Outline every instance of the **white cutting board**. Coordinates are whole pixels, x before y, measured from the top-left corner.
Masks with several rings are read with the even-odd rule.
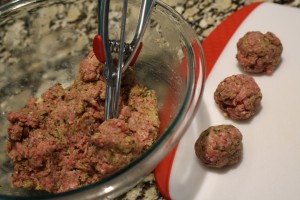
[[[252,11],[234,33],[215,64],[207,79],[201,104],[191,125],[182,139],[178,146],[172,167],[169,182],[169,196],[175,200],[284,200],[300,200],[300,194],[300,65],[300,9],[269,3],[262,3]],[[283,45],[282,62],[275,72],[271,76],[251,74],[259,85],[263,94],[262,107],[259,113],[250,120],[242,122],[238,122],[224,118],[213,99],[213,94],[217,86],[225,77],[235,74],[244,73],[238,66],[235,56],[237,40],[249,31],[260,31],[264,33],[270,31],[276,34],[280,39]],[[223,169],[210,169],[203,166],[196,157],[194,151],[194,144],[201,132],[210,126],[221,124],[233,124],[243,133],[243,157],[239,165]]]

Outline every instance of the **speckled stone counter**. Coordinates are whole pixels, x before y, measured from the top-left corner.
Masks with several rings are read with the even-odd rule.
[[[176,11],[182,15],[194,29],[197,33],[201,42],[228,16],[242,7],[256,1],[254,0],[224,0],[220,1],[210,0],[163,0],[168,4],[173,7]],[[134,188],[127,193],[116,199],[123,200],[160,200],[164,199],[159,192],[156,185],[154,175],[151,173],[139,184]],[[271,2],[282,4],[295,7],[300,7],[300,0],[265,0]],[[0,0],[0,6],[6,3],[10,2],[10,0]]]

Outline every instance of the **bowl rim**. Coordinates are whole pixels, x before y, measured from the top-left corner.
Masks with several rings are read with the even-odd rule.
[[[171,137],[174,129],[178,129],[178,124],[182,123],[186,125],[180,127],[180,128],[177,132],[185,131],[190,124],[195,113],[195,111],[199,104],[203,93],[205,82],[206,69],[205,64],[205,60],[202,47],[198,37],[192,29],[192,33],[195,39],[194,43],[199,49],[199,58],[198,62],[199,74],[194,73],[196,70],[197,64],[192,59],[192,67],[188,69],[191,77],[188,83],[188,91],[178,112],[174,119],[167,128],[165,132],[158,139],[145,153],[125,167],[119,170],[113,174],[95,183],[90,184],[74,190],[69,191],[56,194],[49,193],[47,196],[42,195],[42,196],[37,195],[29,198],[34,199],[44,199],[71,198],[75,195],[83,192],[87,194],[93,189],[99,189],[99,186],[106,184],[118,177],[125,174],[127,172],[138,168],[142,161],[150,157],[154,154],[157,149],[161,149],[167,143],[167,139]],[[26,5],[45,1],[43,0],[16,0],[9,3],[0,6],[0,16],[10,12]],[[188,24],[184,18],[175,10],[170,6],[161,0],[156,0],[155,6],[159,6],[163,8],[163,10],[168,12],[178,19],[183,23]],[[158,163],[173,149],[183,135],[182,133],[173,138],[174,144],[171,149],[169,147],[167,151],[163,150],[164,154]],[[20,196],[16,196],[6,195],[0,194],[0,198],[11,199],[28,199],[28,197]],[[107,193],[103,194],[108,194],[113,191],[108,188]],[[193,47],[190,47],[189,51],[193,52]],[[90,198],[98,197],[99,196],[94,196]],[[190,30],[192,28],[189,26]]]

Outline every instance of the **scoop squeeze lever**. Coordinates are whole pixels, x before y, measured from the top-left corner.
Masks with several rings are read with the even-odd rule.
[[[143,46],[141,42],[145,29],[150,17],[153,7],[155,0],[141,0],[141,7],[137,24],[137,27],[132,42],[129,44],[125,42],[126,22],[127,9],[128,5],[128,0],[123,0],[122,18],[121,23],[120,40],[109,40],[109,30],[108,28],[110,0],[98,0],[98,34],[94,37],[93,44],[93,50],[96,57],[99,61],[105,64],[104,71],[106,82],[105,114],[105,120],[113,118],[117,118],[119,113],[119,101],[121,82],[122,73],[127,69],[129,65],[133,65],[136,61],[140,52]],[[116,56],[112,54],[117,54],[117,64],[113,60]]]

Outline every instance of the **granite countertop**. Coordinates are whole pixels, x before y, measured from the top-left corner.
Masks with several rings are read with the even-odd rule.
[[[225,0],[221,1],[209,0],[163,0],[168,4],[173,7],[176,11],[182,15],[194,29],[198,35],[201,42],[225,19],[231,14],[239,9],[244,6],[257,1],[255,0]],[[159,192],[156,185],[154,175],[151,173],[139,184],[134,188],[128,192],[117,199],[122,200],[162,200],[164,199]],[[300,0],[264,0],[267,2],[272,2],[280,4],[284,4],[290,6],[296,7],[300,7]],[[0,0],[0,6],[11,1],[12,0]]]

